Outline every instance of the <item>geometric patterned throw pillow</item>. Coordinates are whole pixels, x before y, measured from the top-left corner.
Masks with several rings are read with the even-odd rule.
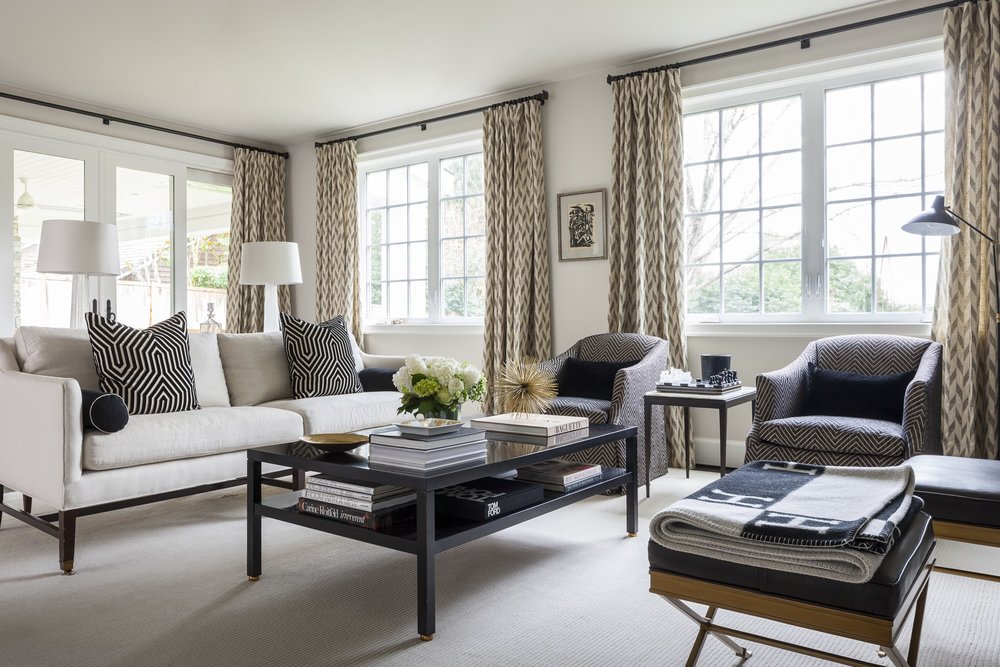
[[[326,322],[314,324],[282,312],[280,318],[285,352],[288,363],[293,397],[298,398],[358,393],[362,391],[362,386],[355,366],[351,341],[342,316],[337,316]]]
[[[174,412],[199,409],[188,339],[186,315],[181,312],[144,330],[139,330],[88,312],[86,318],[100,388],[103,392],[116,394],[124,400],[130,414],[136,415]]]

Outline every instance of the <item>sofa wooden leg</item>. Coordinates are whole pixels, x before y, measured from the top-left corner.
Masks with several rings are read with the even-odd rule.
[[[4,500],[4,489],[3,485],[0,485],[0,504],[2,504]],[[0,523],[2,523],[2,519],[4,514],[1,510],[0,512]]]
[[[32,511],[32,506],[33,498],[25,494],[22,494],[22,507],[24,512],[30,514]]]
[[[69,575],[73,574],[76,530],[76,514],[70,511],[58,511],[59,541],[59,555],[60,567],[64,574]]]

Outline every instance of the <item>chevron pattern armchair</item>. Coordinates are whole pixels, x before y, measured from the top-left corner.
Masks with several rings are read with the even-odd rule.
[[[847,335],[820,339],[809,344],[797,359],[781,370],[757,375],[756,382],[758,395],[753,423],[747,439],[746,461],[777,460],[816,464],[862,466],[895,466],[916,454],[940,454],[941,344],[928,340],[892,335]],[[808,365],[811,361],[818,368],[867,375],[888,375],[915,371],[914,377],[905,388],[901,422],[850,416],[803,415],[807,391]]]
[[[648,391],[653,391],[661,373],[667,366],[668,342],[660,338],[633,333],[610,333],[593,335],[580,340],[569,349],[553,359],[541,362],[542,366],[558,377],[560,370],[570,357],[585,361],[620,362],[638,360],[634,365],[620,369],[615,373],[611,401],[562,395],[557,397],[547,411],[551,414],[588,417],[591,423],[606,423],[638,427],[638,479],[644,479],[647,463],[644,452],[643,396]],[[569,457],[580,461],[614,467],[624,468],[626,459],[625,441],[616,441]],[[649,464],[652,479],[667,472],[667,454],[664,447],[653,447]],[[651,435],[652,443],[662,443],[664,439],[663,411],[654,411]]]

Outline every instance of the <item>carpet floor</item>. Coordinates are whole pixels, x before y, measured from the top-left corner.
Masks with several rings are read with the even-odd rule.
[[[415,557],[270,520],[264,519],[263,577],[252,584],[245,576],[245,496],[242,490],[223,491],[79,519],[75,576],[59,575],[55,540],[6,516],[0,526],[0,666],[258,665],[683,665],[697,627],[662,599],[649,593],[646,551],[649,519],[660,509],[717,477],[697,470],[689,479],[676,470],[654,482],[652,497],[640,501],[640,538],[626,538],[623,498],[595,497],[440,555],[437,567],[437,633],[431,643],[417,640]],[[936,573],[931,580],[919,664],[929,667],[1000,666],[1000,584]],[[720,611],[722,623],[878,663],[873,646]],[[938,558],[947,564],[997,568],[996,555],[976,546],[944,544]],[[752,643],[753,657],[746,666],[795,667],[828,663]],[[741,662],[710,637],[698,665],[730,667]]]

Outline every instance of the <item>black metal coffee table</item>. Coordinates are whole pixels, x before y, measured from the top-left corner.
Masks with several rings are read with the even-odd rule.
[[[626,487],[626,530],[629,536],[637,535],[637,428],[601,424],[590,426],[589,435],[548,447],[489,440],[486,463],[461,465],[427,473],[369,466],[367,456],[351,453],[331,453],[318,447],[299,442],[248,450],[247,574],[254,582],[261,576],[261,519],[266,517],[417,555],[418,632],[422,640],[431,640],[435,631],[435,556],[439,553],[510,527],[610,489],[622,486]],[[438,489],[587,449],[621,439],[626,439],[626,469],[606,468],[594,484],[566,493],[545,491],[544,499],[539,503],[485,522],[468,521],[451,515],[435,515],[435,493]],[[343,480],[397,485],[413,489],[417,495],[417,518],[415,524],[397,526],[387,531],[376,531],[297,511],[292,493],[262,499],[262,463],[328,474]]]

